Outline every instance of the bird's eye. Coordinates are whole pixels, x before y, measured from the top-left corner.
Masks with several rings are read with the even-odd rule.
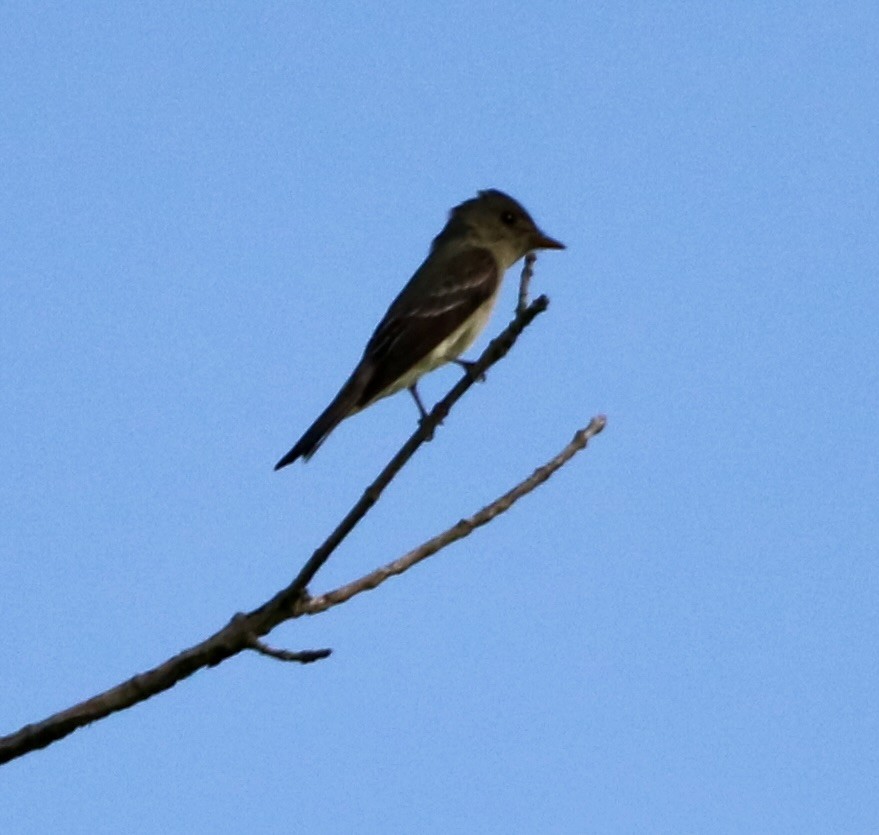
[[[505,225],[510,226],[514,225],[516,221],[516,217],[514,213],[508,210],[503,212],[500,217],[501,220]]]

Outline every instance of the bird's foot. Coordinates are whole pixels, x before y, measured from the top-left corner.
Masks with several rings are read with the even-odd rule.
[[[454,362],[463,368],[472,379],[477,382],[486,382],[486,375],[484,371],[477,374],[474,370],[477,364],[476,362],[459,359],[454,360]]]

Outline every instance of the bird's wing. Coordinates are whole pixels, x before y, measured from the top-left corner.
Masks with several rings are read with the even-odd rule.
[[[487,249],[473,248],[463,251],[450,259],[440,279],[428,285],[429,277],[420,282],[417,274],[391,306],[371,338],[364,352],[363,362],[372,368],[371,377],[360,398],[360,406],[368,403],[397,381],[407,372],[424,359],[448,337],[454,333],[484,304],[495,295],[501,278],[496,260]]]

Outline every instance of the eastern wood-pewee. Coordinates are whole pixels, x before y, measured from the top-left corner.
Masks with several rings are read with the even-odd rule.
[[[427,257],[391,305],[368,342],[360,362],[331,403],[275,467],[276,471],[301,457],[307,460],[340,422],[382,398],[408,387],[423,417],[425,413],[416,389],[416,381],[424,374],[447,362],[455,361],[469,347],[486,324],[498,294],[505,271],[528,252],[537,249],[564,249],[564,245],[544,234],[519,202],[497,190],[486,190],[452,209],[447,224],[434,240]]]

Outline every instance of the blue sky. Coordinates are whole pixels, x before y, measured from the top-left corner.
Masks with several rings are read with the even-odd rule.
[[[0,12],[0,316],[0,568],[5,636],[0,645],[0,731],[9,733],[163,660],[282,587],[413,428],[415,409],[402,394],[343,424],[309,464],[270,470],[337,390],[389,302],[422,259],[450,206],[489,186],[513,193],[568,250],[540,256],[534,286],[552,305],[413,461],[313,584],[320,592],[395,557],[494,498],[559,449],[592,414],[607,413],[609,427],[587,452],[499,521],[377,591],[271,636],[283,647],[333,646],[333,658],[305,669],[243,656],[1,770],[0,828],[5,832],[874,832],[878,829],[879,357],[879,9],[872,3],[468,4],[5,4]],[[421,393],[432,403],[458,378],[454,367],[425,379]],[[488,332],[502,329],[516,300],[512,274]]]

